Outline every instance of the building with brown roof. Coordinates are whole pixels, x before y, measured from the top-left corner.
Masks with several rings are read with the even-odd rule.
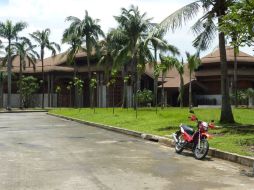
[[[74,66],[67,63],[67,53],[62,53],[55,56],[44,59],[45,88],[45,107],[64,106],[64,107],[73,106],[75,101],[74,98],[74,86],[70,92],[67,89],[69,82],[73,80],[74,74]],[[90,68],[92,72],[93,77],[97,78],[97,87],[94,94],[95,105],[99,107],[113,106],[121,106],[122,102],[123,85],[124,81],[119,72],[117,78],[114,88],[114,90],[112,85],[108,87],[108,94],[106,93],[107,75],[105,72],[105,65],[98,65],[98,60],[95,56],[91,58]],[[84,86],[83,93],[78,101],[81,107],[89,107],[90,103],[89,96],[89,92],[88,67],[86,61],[86,52],[81,52],[76,55],[75,60],[77,67],[77,75],[80,79],[84,81]],[[19,102],[17,94],[17,88],[18,74],[20,70],[20,62],[17,56],[12,62],[12,71],[16,76],[13,77],[12,87],[13,99],[13,103],[12,107],[16,107],[19,106]],[[26,66],[23,70],[23,75],[31,75],[41,80],[42,78],[42,64],[40,60],[34,65],[26,61]],[[153,80],[149,74],[143,74],[141,81],[141,88],[152,88],[152,84]],[[133,98],[132,97],[132,88],[129,83],[127,86],[127,97],[128,105],[131,106]],[[37,96],[34,106],[40,106],[41,101],[42,85]],[[4,102],[6,102],[7,85],[5,80],[4,89]],[[57,98],[55,91],[57,86],[61,86],[61,92]],[[1,69],[6,71],[5,66]],[[108,97],[108,101],[106,101],[106,96]],[[109,69],[111,67],[109,64]]]
[[[214,51],[205,56],[201,58],[201,64],[193,74],[192,78],[193,90],[193,101],[195,105],[221,105],[221,85],[220,77],[221,79],[220,60],[220,56],[219,49],[215,49]],[[237,57],[237,63],[238,67],[237,72],[237,85],[239,90],[250,88],[254,88],[254,57],[245,53],[240,51]],[[180,83],[180,79],[177,72],[174,68],[173,70],[169,71],[167,75],[168,78],[166,83],[164,85],[166,89],[167,95],[167,103],[174,106],[178,105],[177,99],[178,95],[178,88]],[[233,91],[234,62],[234,52],[233,48],[226,47],[227,58],[228,68],[228,77],[230,93],[234,92]],[[189,104],[188,103],[188,87],[190,79],[189,78],[189,71],[187,65],[185,65],[184,83],[185,87],[185,105]]]
[[[74,89],[68,91],[66,87],[73,78],[74,66],[67,63],[67,57],[66,53],[62,53],[55,56],[44,59],[45,85],[45,106],[53,107],[54,106],[74,106]],[[193,90],[193,101],[196,106],[204,104],[217,105],[221,104],[220,81],[220,59],[219,50],[217,49],[200,59],[202,63],[191,77]],[[108,93],[106,93],[107,75],[105,72],[105,66],[101,65],[98,65],[98,59],[94,56],[91,61],[91,70],[94,76],[92,76],[97,78],[98,84],[94,95],[96,106],[100,107],[113,106],[121,106],[124,81],[119,71],[114,89],[112,85],[108,89]],[[241,89],[254,88],[254,57],[243,52],[239,52],[237,57],[238,63],[238,69],[237,73],[238,77],[238,88]],[[170,69],[164,78],[165,98],[164,102],[169,106],[178,106],[178,92],[180,84],[180,77],[176,69]],[[76,60],[78,75],[84,82],[84,87],[82,96],[79,98],[80,106],[87,107],[90,105],[89,98],[89,91],[88,68],[86,62],[86,53],[81,52],[76,55],[75,61]],[[145,72],[142,76],[141,81],[141,89],[149,89],[153,91],[153,69],[152,64],[147,64]],[[24,75],[31,75],[37,77],[38,79],[42,79],[42,65],[39,60],[34,66],[27,61],[26,67],[23,71]],[[232,92],[233,78],[233,61],[234,63],[233,48],[227,47],[228,74],[230,91]],[[188,91],[190,76],[187,64],[184,67],[184,104],[188,106]],[[131,106],[133,100],[132,93],[132,87],[128,82],[127,91],[127,95],[128,105]],[[18,76],[19,70],[19,60],[17,57],[12,64],[12,72]],[[159,87],[158,102],[162,102],[161,98],[162,76],[160,76],[158,82]],[[12,93],[17,94],[17,83],[18,77],[13,77],[14,81],[12,87]],[[57,97],[55,92],[56,86],[60,86],[62,90],[59,96]],[[35,106],[39,106],[41,97],[38,95]],[[4,85],[4,92],[7,92],[6,85]],[[18,101],[13,101],[16,102],[14,106],[18,106]],[[43,91],[41,88],[39,94]]]

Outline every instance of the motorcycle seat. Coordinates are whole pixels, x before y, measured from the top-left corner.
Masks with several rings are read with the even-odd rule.
[[[184,130],[185,131],[190,135],[192,136],[194,133],[195,132],[194,129],[193,129],[190,127],[186,125],[182,125],[182,127]]]

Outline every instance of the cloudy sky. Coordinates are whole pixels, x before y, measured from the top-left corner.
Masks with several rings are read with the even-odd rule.
[[[105,33],[111,28],[117,26],[113,16],[120,14],[120,8],[124,7],[127,8],[132,4],[139,7],[142,12],[146,12],[148,18],[153,18],[152,22],[160,22],[174,11],[194,0],[0,0],[0,21],[4,21],[9,18],[15,22],[20,21],[24,21],[29,24],[27,29],[21,34],[26,36],[27,34],[37,30],[41,30],[47,28],[51,28],[51,40],[60,43],[63,31],[68,25],[65,21],[66,16],[76,16],[80,18],[84,17],[85,10],[88,10],[89,14],[94,18],[100,19],[100,24]],[[196,52],[191,43],[194,38],[190,29],[191,23],[181,29],[179,29],[173,33],[169,32],[166,37],[168,42],[178,47],[183,55],[186,50],[192,53]],[[213,44],[210,49],[202,53],[203,56],[213,50],[218,44],[217,39],[215,39]],[[242,49],[248,53],[253,54],[251,48]],[[67,46],[63,44],[62,51],[66,50]]]

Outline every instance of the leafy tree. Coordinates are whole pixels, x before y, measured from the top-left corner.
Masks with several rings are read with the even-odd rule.
[[[92,90],[92,107],[94,110],[94,114],[95,112],[95,105],[94,94],[95,90],[97,87],[97,79],[95,78],[91,78],[90,83],[90,87]]]
[[[36,78],[32,76],[26,76],[28,77],[22,76],[21,80],[19,81],[18,82],[19,89],[18,91],[21,95],[22,93],[22,101],[24,105],[25,108],[29,107],[29,105],[31,98],[32,94],[34,94],[39,88],[39,84],[37,78]]]
[[[44,108],[44,102],[45,84],[44,67],[44,60],[45,48],[51,51],[53,56],[57,55],[56,54],[56,50],[58,50],[60,53],[61,48],[60,47],[57,43],[49,41],[49,37],[51,32],[49,28],[46,29],[41,31],[39,31],[33,32],[33,33],[29,35],[34,39],[37,44],[37,45],[40,49],[40,58],[42,65],[42,82],[43,80],[42,87],[42,108]]]
[[[62,89],[61,88],[60,86],[56,86],[55,92],[57,95],[57,97],[59,97]],[[61,107],[61,104],[60,106],[58,102],[58,106]]]
[[[143,91],[139,90],[137,94],[137,98],[139,103],[144,106],[153,101],[153,94],[151,90],[145,89]]]
[[[189,110],[193,109],[192,108],[192,73],[193,73],[195,69],[197,69],[201,62],[201,61],[197,55],[196,54],[192,55],[190,53],[186,52],[186,55],[187,59],[190,78],[189,79]]]
[[[225,16],[229,7],[235,3],[235,0],[198,0],[186,5],[170,15],[161,22],[160,26],[165,29],[169,29],[170,28],[174,30],[177,28],[182,26],[182,24],[192,19],[196,16],[200,9],[203,9],[204,14],[197,21],[193,26],[192,29],[197,36],[193,42],[193,46],[197,48],[197,55],[202,50],[206,50],[210,45],[212,41],[216,34],[216,19],[219,27],[221,25],[223,16]],[[229,92],[227,68],[226,50],[225,45],[225,35],[223,31],[219,31],[219,47],[220,51],[221,71],[221,87],[222,101],[220,122],[225,123],[234,123],[234,119],[230,103]]]
[[[254,91],[254,89],[253,88],[249,88],[246,90],[246,94],[247,96],[249,101],[248,102],[248,106],[252,107],[253,105]]]
[[[73,82],[71,81],[70,80],[66,88],[69,92],[69,101],[70,99],[69,105],[71,108],[72,104],[72,92]]]
[[[228,37],[231,41],[230,42],[231,45],[234,49],[234,94],[235,100],[234,100],[236,108],[238,106],[237,91],[237,56],[239,52],[239,47],[246,45],[250,46],[253,42],[254,33],[253,32],[253,24],[254,20],[253,15],[251,12],[254,8],[254,2],[253,0],[247,1],[249,0],[242,0],[237,2],[232,6],[231,6],[227,14],[223,17],[223,21],[220,27],[220,30],[224,32]]]
[[[114,107],[115,109],[115,86],[117,74],[117,70],[116,69],[112,69],[111,72],[111,78],[108,84],[108,86],[112,85],[113,91],[113,97],[112,95],[113,101],[113,115],[115,111]]]
[[[12,40],[16,40],[18,36],[19,31],[20,32],[27,27],[27,24],[24,22],[12,23],[12,21],[8,20],[5,23],[1,22],[0,23],[0,37],[4,38],[8,40],[8,48],[7,52],[8,58],[7,70],[8,80],[7,79],[8,87],[7,105],[7,109],[10,110],[11,108],[11,81],[12,83],[11,77],[12,73],[11,68],[11,46]]]
[[[77,89],[78,95],[78,99],[80,100],[80,97],[82,94],[83,93],[84,81],[83,81],[80,79],[76,77],[75,79],[74,77],[74,81],[73,84]],[[81,104],[79,101],[79,105],[78,103],[79,107],[82,105]]]

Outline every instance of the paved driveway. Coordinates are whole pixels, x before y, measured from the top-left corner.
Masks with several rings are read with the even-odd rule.
[[[87,126],[73,122],[46,115],[45,113],[32,113],[6,114],[0,113],[0,190],[65,190],[122,190],[163,189],[172,190],[176,189],[199,190],[226,189],[230,190],[237,189],[254,189],[254,178],[247,177],[241,174],[242,168],[238,165],[212,158],[204,161],[197,161],[190,154],[178,155],[174,153],[173,149],[169,148],[150,142],[97,128]]]

